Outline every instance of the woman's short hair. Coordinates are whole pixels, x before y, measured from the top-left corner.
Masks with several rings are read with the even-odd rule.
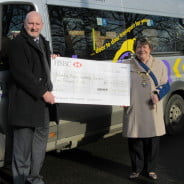
[[[143,36],[136,38],[136,40],[135,40],[133,48],[134,50],[135,51],[138,44],[143,45],[148,45],[151,50],[153,49],[153,47],[150,41],[147,37]]]

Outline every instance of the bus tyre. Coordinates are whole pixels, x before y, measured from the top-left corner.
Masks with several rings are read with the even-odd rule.
[[[172,135],[178,133],[182,131],[184,127],[184,100],[180,95],[176,94],[171,97],[166,105],[165,112],[165,121],[167,133]]]

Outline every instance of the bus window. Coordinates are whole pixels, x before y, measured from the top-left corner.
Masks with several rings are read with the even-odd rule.
[[[184,41],[184,36],[183,38],[184,32],[184,25],[182,19],[169,17],[159,16],[149,15],[139,14],[129,13],[125,13],[127,27],[131,26],[133,22],[137,23],[132,31],[132,33],[131,37],[137,37],[141,35],[144,35],[150,38],[150,39],[153,44],[154,52],[178,52],[183,51]],[[145,21],[145,23],[141,25],[143,26],[137,26],[142,23],[138,21]]]
[[[7,4],[1,5],[0,21],[0,25],[2,28],[0,34],[0,71],[7,70],[8,50],[10,40],[14,38],[20,31],[22,27],[25,16],[27,13],[28,12],[34,10],[34,8],[32,5],[20,4],[14,4],[10,3],[12,4]]]
[[[77,57],[89,59],[108,60],[123,58],[131,56],[131,52],[133,52],[132,45],[136,37],[143,35],[147,36],[152,41],[155,54],[156,53],[168,53],[180,52],[183,50],[184,42],[184,25],[182,19],[161,16],[149,15],[133,13],[121,12],[98,10],[83,8],[64,7],[60,6],[50,5],[48,7],[50,20],[52,39],[52,43],[54,52],[67,57]]]
[[[58,53],[63,56],[70,57],[76,57],[90,59],[107,60],[111,60],[123,41],[126,39],[126,36],[119,41],[114,44],[111,43],[113,39],[117,37],[125,28],[125,23],[123,14],[119,12],[106,11],[102,10],[95,10],[83,8],[76,8],[50,5],[48,6],[50,21],[53,47],[54,53]]]

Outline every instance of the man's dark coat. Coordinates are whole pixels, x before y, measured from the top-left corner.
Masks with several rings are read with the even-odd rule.
[[[48,89],[46,82],[46,74],[43,65],[43,54],[41,50],[37,46],[32,37],[29,36],[24,29],[21,32],[11,43],[9,59],[10,73],[11,73],[12,81],[9,88],[9,120],[11,124],[15,126],[28,127],[38,127],[43,126],[44,120],[44,111],[46,104],[43,100],[42,96]],[[40,36],[43,41],[43,45],[45,49],[46,56],[50,67],[50,53],[49,42],[45,40],[44,36]]]

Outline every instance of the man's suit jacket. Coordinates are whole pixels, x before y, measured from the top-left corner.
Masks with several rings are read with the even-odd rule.
[[[44,121],[44,112],[46,104],[43,100],[42,96],[47,90],[48,92],[48,87],[46,81],[46,73],[43,65],[43,61],[44,57],[42,52],[31,37],[27,34],[24,28],[19,35],[11,42],[9,58],[9,64],[12,81],[9,87],[9,121],[12,125],[16,126],[27,127],[39,127],[43,125]],[[50,53],[49,42],[45,40],[45,39],[41,34],[40,36],[43,41],[43,45],[46,55],[47,60],[50,67]]]

